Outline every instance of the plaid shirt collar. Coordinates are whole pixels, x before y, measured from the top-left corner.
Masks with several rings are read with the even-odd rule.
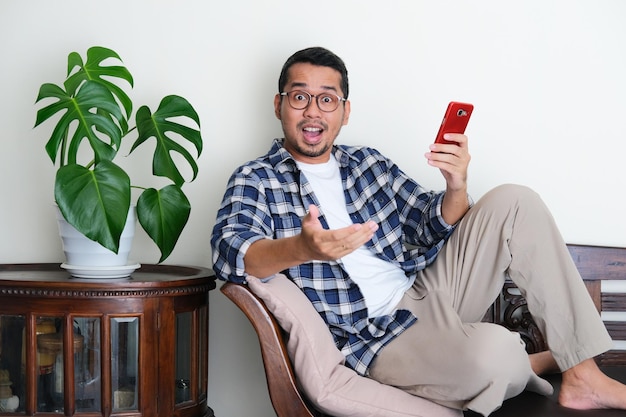
[[[269,163],[280,173],[299,171],[293,157],[284,147],[284,139],[274,139],[272,146],[267,155]],[[356,164],[360,161],[355,156],[350,154],[342,147],[334,145],[332,151],[340,166],[346,166],[352,163]]]

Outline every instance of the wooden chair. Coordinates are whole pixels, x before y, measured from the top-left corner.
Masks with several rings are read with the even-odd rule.
[[[288,355],[284,338],[284,333],[272,315],[267,309],[263,301],[251,292],[247,286],[231,283],[226,283],[221,287],[221,291],[240,308],[250,321],[256,332],[259,340],[269,394],[273,406],[278,417],[330,417],[315,410],[300,393],[297,387],[294,373]]]

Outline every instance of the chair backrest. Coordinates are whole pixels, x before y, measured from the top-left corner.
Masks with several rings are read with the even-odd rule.
[[[306,399],[302,396],[297,387],[295,376],[286,348],[283,331],[263,302],[244,285],[227,282],[221,286],[221,291],[240,308],[250,321],[258,336],[270,399],[278,417],[329,417],[319,412],[309,405]]]

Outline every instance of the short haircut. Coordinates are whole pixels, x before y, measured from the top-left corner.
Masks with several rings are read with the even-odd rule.
[[[283,92],[288,80],[287,81],[288,72],[291,66],[298,63],[308,63],[317,66],[321,66],[333,68],[339,72],[341,76],[341,88],[344,98],[348,99],[349,90],[348,73],[345,65],[342,59],[332,52],[322,47],[311,47],[299,51],[290,56],[283,66],[280,75],[278,85],[279,93]]]

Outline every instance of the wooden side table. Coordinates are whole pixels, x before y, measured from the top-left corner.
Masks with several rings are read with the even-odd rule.
[[[71,416],[108,416],[112,414],[151,417],[213,417],[214,413],[207,404],[208,356],[208,292],[215,288],[215,277],[210,269],[197,267],[157,265],[144,265],[128,278],[110,280],[78,279],[71,276],[57,264],[0,264],[0,415],[48,413]]]

